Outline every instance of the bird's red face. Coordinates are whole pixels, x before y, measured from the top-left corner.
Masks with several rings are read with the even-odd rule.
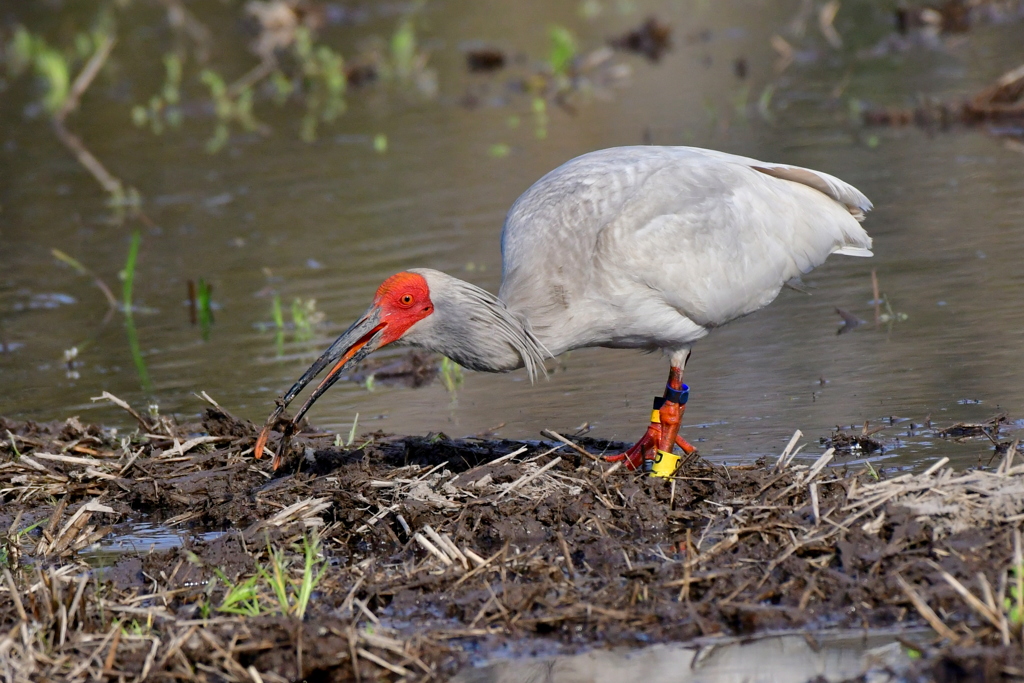
[[[292,420],[291,425],[296,425],[317,399],[339,379],[345,368],[361,360],[375,350],[400,339],[411,327],[431,314],[434,309],[426,279],[418,273],[401,272],[385,280],[378,289],[373,302],[367,312],[333,343],[311,366],[278,403],[278,407],[268,419],[257,441],[255,452],[257,458],[261,457],[271,430],[286,407],[304,387],[308,384],[325,368],[331,365],[331,369],[313,391]],[[274,459],[274,469],[278,467],[282,453],[278,453]]]
[[[392,343],[401,338],[411,326],[431,314],[434,308],[430,297],[429,288],[424,277],[416,273],[401,272],[385,280],[378,289],[372,305],[380,311],[380,321],[384,325],[380,346]]]

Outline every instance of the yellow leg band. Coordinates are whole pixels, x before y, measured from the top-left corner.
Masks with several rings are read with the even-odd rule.
[[[680,457],[667,451],[658,450],[650,476],[655,477],[667,478],[672,476],[678,467]]]
[[[660,410],[656,409],[652,411],[650,422],[656,423],[660,424]]]

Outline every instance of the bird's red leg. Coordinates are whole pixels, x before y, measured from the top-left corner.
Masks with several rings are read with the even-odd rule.
[[[643,437],[633,446],[623,453],[604,457],[607,462],[618,462],[623,461],[628,469],[633,470],[643,467],[647,461],[654,463],[659,450],[670,453],[676,444],[688,455],[697,450],[678,434],[679,427],[688,395],[688,389],[682,381],[685,357],[682,364],[672,366],[666,388],[665,396],[656,399],[651,423]]]
[[[682,367],[673,366],[670,371],[669,379],[667,383],[664,402],[660,410],[661,433],[658,445],[659,450],[671,452],[676,443],[679,428],[686,401],[682,379],[683,371]]]

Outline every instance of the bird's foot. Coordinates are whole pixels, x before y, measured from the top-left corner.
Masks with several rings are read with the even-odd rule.
[[[653,462],[656,455],[658,442],[661,434],[660,425],[652,422],[644,436],[631,447],[622,453],[614,455],[604,456],[604,461],[612,463],[623,462],[628,470],[632,471],[643,468],[646,461]]]
[[[696,449],[677,433],[679,423],[685,404],[685,397],[682,404],[666,402],[664,398],[658,397],[655,401],[650,424],[646,432],[638,442],[622,453],[603,457],[608,463],[623,462],[628,470],[634,471],[638,469],[651,470],[658,457],[659,448],[671,450],[672,445],[678,446],[687,457],[695,453]],[[669,441],[662,447],[663,436]]]
[[[653,464],[657,458],[657,447],[660,436],[660,429],[650,430],[634,445],[622,453],[614,455],[604,456],[604,460],[609,463],[624,462],[626,469],[632,471],[643,468],[650,469],[644,466],[648,463]],[[677,435],[674,443],[688,456],[696,452],[696,448],[682,437]]]

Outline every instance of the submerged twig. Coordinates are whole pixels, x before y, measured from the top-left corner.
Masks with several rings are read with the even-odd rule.
[[[58,111],[54,114],[53,121],[54,130],[58,138],[75,156],[79,162],[111,196],[119,198],[123,196],[124,190],[122,182],[107,170],[105,166],[90,152],[78,136],[71,133],[65,126],[66,119],[78,107],[80,100],[106,62],[116,42],[113,38],[104,35],[94,53],[75,79],[67,97]]]

